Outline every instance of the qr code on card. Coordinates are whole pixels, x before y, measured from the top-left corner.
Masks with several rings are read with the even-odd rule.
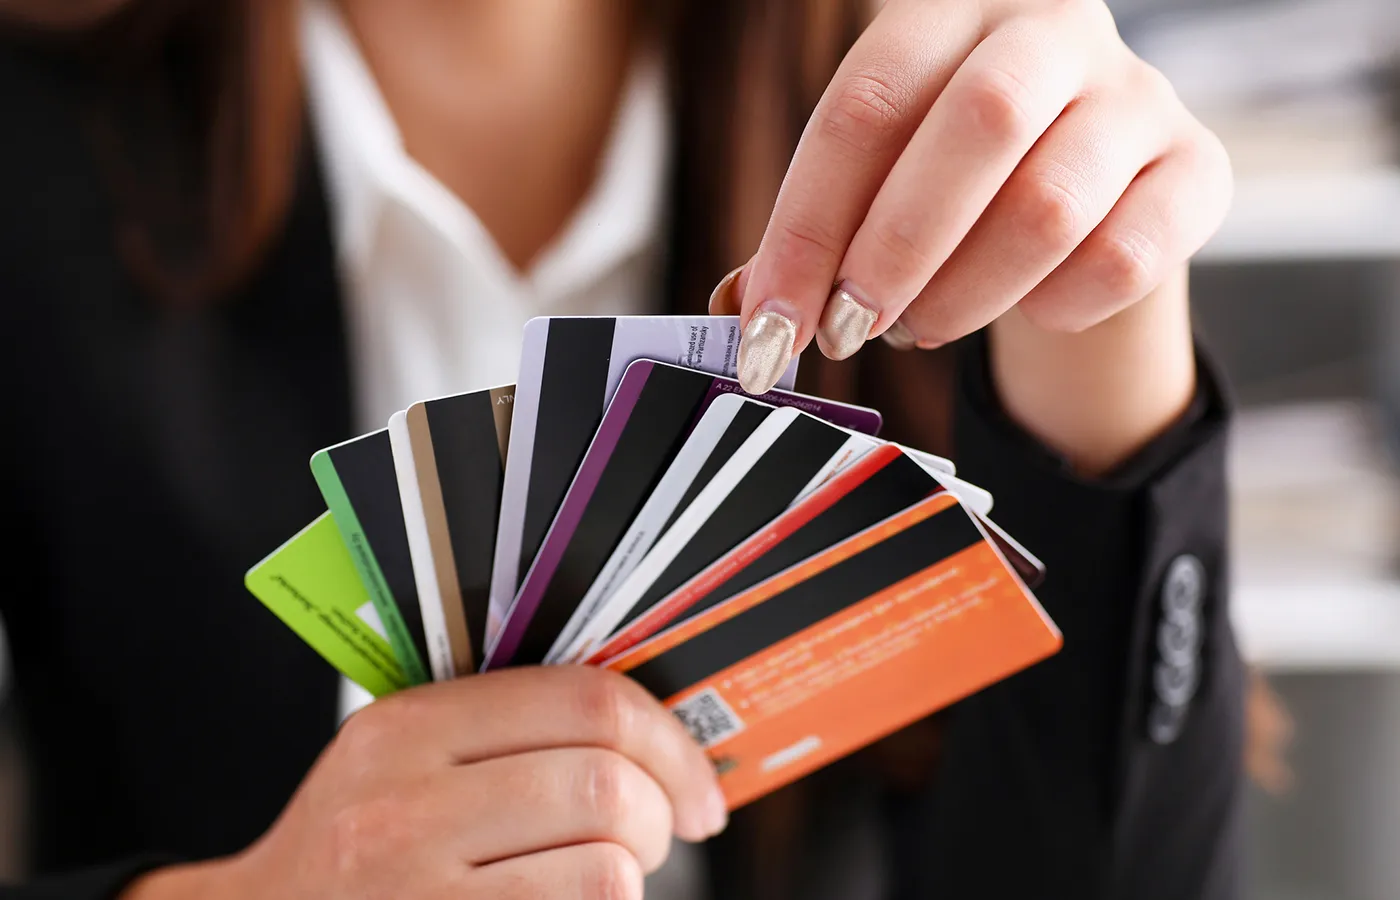
[[[703,747],[708,748],[744,730],[744,723],[714,688],[708,688],[675,705],[672,710],[696,741]]]

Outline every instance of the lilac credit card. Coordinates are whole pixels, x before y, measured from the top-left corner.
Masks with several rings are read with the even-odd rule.
[[[573,616],[577,607],[700,418],[718,396],[743,392],[736,381],[683,367],[641,359],[629,365],[552,524],[505,617],[498,638],[489,653],[486,668],[542,663]],[[789,392],[776,390],[755,398],[774,406],[794,407],[847,429],[875,436],[883,422],[877,410]]]
[[[538,317],[525,325],[516,389],[494,550],[486,629],[488,645],[496,642],[507,612],[535,556],[629,363],[641,359],[660,360],[721,376],[735,376],[740,329],[738,316],[634,316],[626,317]],[[776,386],[789,390],[794,384],[799,360],[795,356]]]

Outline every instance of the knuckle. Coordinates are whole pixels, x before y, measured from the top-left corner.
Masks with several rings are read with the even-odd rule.
[[[580,784],[581,800],[595,821],[615,829],[629,819],[634,800],[631,773],[628,769],[629,764],[620,755],[607,751],[591,752],[583,770]]]
[[[382,707],[379,703],[372,704],[349,717],[337,732],[334,745],[338,752],[353,759],[370,760],[377,758],[386,741],[386,736],[394,734],[388,720],[393,718],[393,712],[386,701]]]
[[[835,267],[843,256],[844,244],[830,229],[815,218],[805,217],[784,223],[781,228],[779,256],[801,267],[811,266]]]
[[[1180,101],[1174,85],[1168,77],[1159,69],[1135,57],[1128,81],[1135,89],[1135,93],[1146,98],[1155,105],[1166,107],[1180,107]]]
[[[1119,34],[1118,24],[1112,11],[1112,7],[1104,0],[1065,0],[1071,8],[1086,18],[1091,26],[1096,26],[1115,36]]]
[[[643,896],[643,876],[637,860],[621,846],[609,843],[601,843],[594,846],[589,854],[582,876],[582,896],[588,900],[640,900]]]
[[[623,742],[633,730],[637,713],[635,701],[624,679],[612,673],[599,670],[593,670],[579,679],[577,705],[589,729],[605,744],[615,746]]]
[[[995,69],[987,69],[972,78],[963,88],[957,107],[961,112],[963,121],[959,122],[960,130],[974,134],[998,144],[1018,144],[1028,141],[1032,133],[1032,119],[1029,113],[1029,90],[1018,79],[1006,72]]]
[[[1012,198],[1014,214],[1023,234],[1036,243],[1039,248],[1061,254],[1067,253],[1075,247],[1088,230],[1087,216],[1083,203],[1076,194],[1053,179],[1046,177],[1025,180],[1013,189]]]
[[[906,277],[922,272],[928,262],[929,252],[919,224],[896,218],[888,218],[872,224],[871,234],[882,255],[879,264],[888,277],[900,282]]]
[[[1107,293],[1118,300],[1136,300],[1148,294],[1155,285],[1158,269],[1158,252],[1144,237],[1128,232],[1119,232],[1105,237],[1094,252],[1098,280]]]
[[[823,134],[838,144],[861,154],[882,145],[901,128],[909,105],[908,92],[899,88],[897,79],[876,71],[853,74],[843,79],[833,95],[825,114],[820,120]]]
[[[1058,19],[1082,28],[1088,28],[1101,30],[1106,29],[1115,35],[1118,31],[1111,7],[1103,0],[1041,0],[1043,13],[1053,20]]]
[[[429,702],[424,688],[414,688],[375,701],[357,712],[345,721],[336,737],[336,743],[360,759],[382,759],[387,747],[402,746],[408,735],[420,732],[426,725],[431,727],[437,713],[436,707]]]
[[[1234,188],[1233,164],[1226,146],[1215,132],[1203,125],[1197,124],[1187,144],[1186,151],[1192,164],[1201,175],[1205,185],[1218,196],[1222,196],[1226,206]]]

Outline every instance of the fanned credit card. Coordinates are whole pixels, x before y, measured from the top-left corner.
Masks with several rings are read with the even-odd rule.
[[[792,391],[796,359],[771,393],[750,397],[734,379],[740,337],[737,317],[700,317],[562,317],[534,319],[524,328],[519,381],[415,402],[390,417],[386,428],[327,447],[313,456],[310,468],[329,510],[247,572],[246,587],[333,667],[377,697],[418,685],[512,666],[573,664],[607,667],[633,678],[671,708],[713,759],[732,809],[1056,652],[1061,636],[1031,592],[1045,576],[1044,565],[991,520],[992,495],[958,477],[951,460],[884,440],[878,410]]]

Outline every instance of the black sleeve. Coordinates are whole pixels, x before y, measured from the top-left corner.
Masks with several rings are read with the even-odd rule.
[[[129,860],[104,866],[38,879],[21,886],[0,886],[0,900],[115,900],[124,889],[139,876],[160,866],[170,864],[170,860],[150,858]]]
[[[36,656],[50,650],[42,637],[45,622],[39,617],[52,589],[44,576],[53,569],[40,534],[39,504],[33,493],[34,474],[26,456],[42,451],[42,439],[27,435],[23,424],[35,418],[24,405],[31,392],[18,389],[29,379],[49,376],[26,368],[34,356],[13,352],[13,342],[8,342],[0,356],[0,385],[5,391],[8,412],[0,426],[0,508],[14,525],[0,544],[0,571],[6,572],[7,587],[0,591],[0,617],[4,621],[11,671],[0,696],[6,727],[16,727],[23,744],[27,711],[49,699],[35,694],[44,681],[34,676]],[[22,885],[0,884],[0,900],[112,900],[141,874],[176,860],[159,855],[119,860],[99,866],[33,878]],[[36,302],[25,293],[26,281],[14,271],[16,241],[7,233],[0,240],[7,252],[0,257],[0,335],[34,335],[24,304]],[[16,65],[12,47],[0,42],[0,82],[7,87],[18,82],[33,92],[36,104],[50,103],[54,110],[64,109],[63,104],[39,91],[44,82],[23,68],[18,75],[9,68]],[[14,810],[32,857],[39,839],[31,809]],[[26,756],[31,801],[39,803],[32,781],[45,761],[37,749],[29,746]],[[7,107],[6,120],[24,120]],[[94,753],[108,752],[94,747]]]
[[[0,569],[11,574],[10,590],[0,590],[0,610],[10,647],[11,671],[2,701],[7,707],[3,719],[8,727],[23,720],[28,650],[27,643],[33,640],[34,626],[26,615],[44,598],[43,567],[34,562],[43,558],[43,550],[36,536],[34,505],[24,492],[17,449],[22,446],[12,423],[0,426],[0,508],[21,524],[0,545]],[[0,900],[114,900],[135,878],[157,867],[176,862],[168,857],[147,856],[30,880],[23,885],[0,884]],[[0,362],[0,384],[13,384],[10,361]],[[16,810],[22,831],[32,831],[33,817],[24,814],[29,810]],[[43,763],[30,755],[29,775],[32,779],[36,766]]]
[[[1199,365],[1198,395],[1185,417],[1115,475],[1086,482],[1012,423],[999,408],[987,371],[985,338],[978,337],[961,354],[954,435],[959,475],[991,490],[997,499],[993,518],[1047,563],[1048,577],[1036,594],[1065,636],[1059,655],[950,709],[942,764],[930,789],[897,802],[894,853],[902,859],[898,897],[950,896],[1225,900],[1238,896],[1244,677],[1227,610],[1225,454],[1228,406],[1208,362]]]

